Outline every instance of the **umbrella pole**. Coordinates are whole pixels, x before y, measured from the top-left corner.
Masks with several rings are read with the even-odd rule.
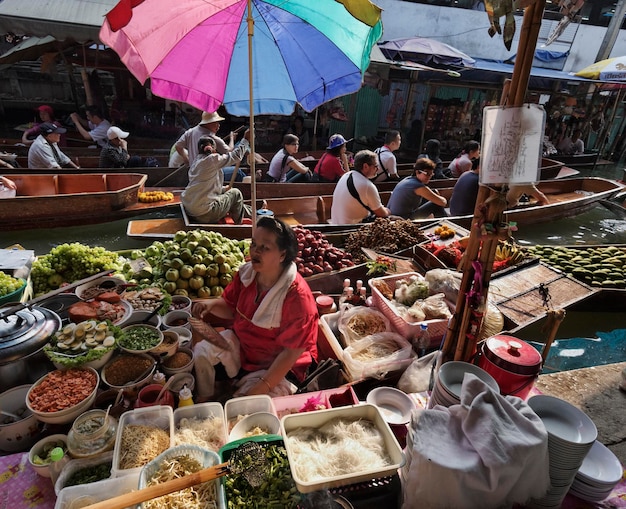
[[[253,233],[256,226],[256,213],[257,209],[256,202],[256,185],[255,152],[254,106],[253,85],[253,49],[254,21],[252,17],[252,0],[247,0],[247,5],[248,13],[247,17],[248,37],[248,61],[249,83],[250,119],[250,161],[251,183],[251,197],[252,219],[252,227]]]

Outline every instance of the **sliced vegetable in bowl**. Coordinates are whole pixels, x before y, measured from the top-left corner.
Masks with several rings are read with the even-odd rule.
[[[70,323],[57,332],[43,350],[47,356],[53,363],[66,367],[78,367],[90,362],[99,360],[116,348],[118,342],[122,334],[121,329],[108,321],[87,320],[76,324]]]
[[[157,328],[151,325],[145,324],[135,324],[123,328],[121,337],[119,341],[119,345],[122,350],[132,353],[136,353],[147,352],[159,346],[163,341],[163,333]]]

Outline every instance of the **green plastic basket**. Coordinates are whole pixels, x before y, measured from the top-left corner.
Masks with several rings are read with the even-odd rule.
[[[20,302],[22,296],[26,288],[26,282],[23,278],[19,278],[22,282],[22,286],[18,289],[13,292],[6,295],[0,297],[0,306],[10,302]]]

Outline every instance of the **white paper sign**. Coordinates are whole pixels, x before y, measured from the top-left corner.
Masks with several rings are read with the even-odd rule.
[[[543,149],[543,142],[546,114],[542,106],[535,104],[527,104],[521,107],[507,107],[493,106],[484,108],[481,151],[480,182],[484,184],[518,184],[536,182],[540,179],[540,168]]]

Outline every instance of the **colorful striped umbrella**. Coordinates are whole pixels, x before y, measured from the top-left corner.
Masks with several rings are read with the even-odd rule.
[[[358,91],[369,62],[371,49],[383,32],[379,8],[367,0],[123,0],[107,15],[100,32],[100,40],[115,50],[133,75],[143,84],[150,77],[150,88],[156,95],[185,102],[207,111],[215,111],[223,103],[230,114],[241,116],[260,114],[291,114],[297,102],[308,112],[337,97]],[[250,109],[251,96],[255,110]]]

